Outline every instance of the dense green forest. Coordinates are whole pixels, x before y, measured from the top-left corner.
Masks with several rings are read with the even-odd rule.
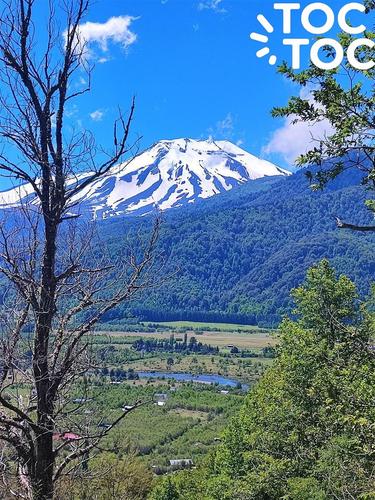
[[[345,275],[338,278],[327,261],[323,261],[308,271],[306,283],[292,293],[296,306],[296,319],[285,319],[281,327],[281,336],[277,359],[247,396],[242,409],[227,427],[223,442],[202,467],[192,475],[183,473],[164,479],[153,492],[154,500],[190,500],[198,498],[208,500],[261,499],[326,500],[335,498],[369,500],[375,498],[374,465],[375,433],[374,429],[375,371],[374,341],[375,323],[373,309],[359,300],[355,285]]]
[[[360,223],[368,222],[370,215],[363,205],[366,193],[359,184],[359,175],[351,169],[322,191],[311,192],[303,170],[286,179],[273,178],[250,182],[227,193],[209,200],[204,200],[194,206],[170,211],[165,214],[159,245],[160,253],[165,262],[160,278],[175,273],[161,288],[150,290],[130,306],[130,314],[146,321],[188,320],[205,321],[219,321],[266,326],[275,326],[291,307],[290,290],[302,281],[307,269],[326,256],[339,272],[344,272],[358,285],[362,294],[367,295],[369,278],[375,274],[375,263],[373,257],[374,234],[354,234],[336,227],[335,216],[344,216]],[[121,255],[140,229],[145,238],[150,221],[133,220],[129,217],[99,223],[98,232],[102,241],[106,243],[112,255]],[[105,317],[106,321],[121,322],[129,313],[129,309],[120,308]]]

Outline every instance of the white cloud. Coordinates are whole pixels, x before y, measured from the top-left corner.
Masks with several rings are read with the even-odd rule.
[[[90,112],[90,117],[93,121],[97,121],[97,122],[102,120],[104,116],[104,111],[102,111],[98,109],[99,110],[96,110],[91,113]]]
[[[215,125],[208,128],[207,132],[211,138],[218,140],[227,140],[232,142],[236,142],[237,146],[243,144],[244,142],[240,135],[242,135],[236,129],[236,119],[231,112],[228,112],[226,116],[221,120],[217,121]]]
[[[212,10],[217,13],[223,13],[227,12],[226,9],[221,6],[221,4],[223,0],[203,0],[199,2],[198,6],[198,10],[204,10],[208,9]]]
[[[115,43],[121,45],[124,50],[137,41],[137,35],[130,30],[131,23],[138,18],[130,16],[120,16],[116,17],[112,17],[103,23],[93,22],[89,21],[80,25],[77,32],[77,36],[81,46],[86,43],[84,58],[94,58],[93,46],[95,46],[103,53],[108,53],[109,47],[109,43]],[[99,62],[105,62],[109,59],[108,56],[98,57]],[[66,39],[67,33],[65,30],[63,37]]]
[[[230,137],[234,136],[233,135],[234,129],[234,121],[232,113],[228,113],[224,119],[217,122],[216,125],[216,129],[219,134],[223,136]]]
[[[102,64],[103,64],[109,61],[110,59],[110,57],[103,57],[105,56],[101,57],[97,59],[97,63]]]
[[[293,123],[296,117],[292,115],[284,119],[284,124],[273,133],[271,138],[267,145],[262,149],[265,154],[280,154],[289,164],[293,164],[300,155],[305,153],[314,147],[321,139],[334,133],[334,129],[328,120],[325,119],[321,121],[313,123],[300,121],[296,123]],[[301,98],[313,101],[311,92],[305,89],[300,92]]]
[[[228,140],[232,138],[234,133],[234,121],[232,113],[229,112],[222,120],[217,121],[214,126],[209,127],[208,132],[210,137],[217,139],[228,139]]]

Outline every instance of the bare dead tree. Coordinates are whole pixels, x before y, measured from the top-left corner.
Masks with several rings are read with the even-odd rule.
[[[98,149],[92,136],[86,131],[73,132],[64,125],[67,107],[72,100],[89,91],[91,70],[85,42],[80,35],[80,25],[88,10],[90,0],[66,0],[60,4],[67,19],[63,30],[59,28],[53,0],[49,2],[50,16],[45,34],[33,21],[34,0],[2,0],[0,23],[0,135],[3,147],[0,151],[0,175],[28,185],[29,195],[0,222],[0,271],[2,282],[0,323],[2,364],[0,368],[0,440],[8,445],[14,476],[5,466],[6,460],[2,454],[0,463],[3,480],[9,494],[40,500],[53,499],[54,484],[63,475],[76,467],[124,417],[142,403],[136,403],[114,418],[104,429],[82,433],[77,441],[54,442],[54,433],[63,431],[69,399],[69,387],[87,370],[89,359],[89,334],[104,314],[143,289],[154,285],[152,270],[156,257],[155,250],[160,224],[158,219],[145,245],[127,252],[115,262],[111,261],[87,228],[80,224],[74,209],[81,194],[97,180],[107,175],[111,168],[133,154],[133,145],[129,146],[129,134],[134,112],[134,99],[127,117],[120,113],[114,127],[113,149],[110,153]],[[76,90],[75,79],[76,72],[86,71],[88,84],[85,88]],[[16,386],[20,381],[30,389],[29,397],[18,394]]]

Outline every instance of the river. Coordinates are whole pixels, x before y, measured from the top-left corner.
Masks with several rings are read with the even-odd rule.
[[[192,374],[188,373],[168,372],[147,372],[141,371],[137,372],[140,378],[158,378],[173,379],[177,381],[192,382],[207,384],[217,384],[222,386],[235,387],[240,383],[243,390],[248,390],[249,386],[246,384],[242,384],[235,380],[215,374]]]

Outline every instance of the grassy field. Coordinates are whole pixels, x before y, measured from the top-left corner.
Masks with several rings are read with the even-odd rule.
[[[176,328],[201,329],[203,330],[206,329],[229,332],[234,331],[255,332],[259,330],[259,327],[250,325],[242,325],[227,323],[208,323],[204,322],[182,321],[174,321],[170,322],[151,323],[160,326],[168,327],[172,328]]]
[[[259,332],[256,329],[251,332],[234,333],[233,331],[217,331],[193,332],[187,332],[188,340],[191,336],[195,336],[199,342],[216,346],[223,349],[229,345],[234,345],[240,348],[249,349],[260,349],[269,345],[275,345],[276,339],[271,333]],[[167,331],[163,332],[144,333],[136,332],[112,332],[108,337],[112,339],[115,344],[118,337],[122,338],[122,343],[126,344],[126,339],[129,339],[129,344],[135,338],[149,338],[162,339],[169,338],[172,332],[173,331]],[[175,338],[183,338],[183,334],[174,331]]]

